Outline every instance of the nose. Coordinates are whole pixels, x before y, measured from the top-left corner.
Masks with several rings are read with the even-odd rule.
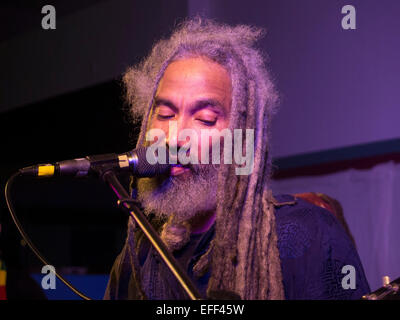
[[[169,149],[170,155],[170,159],[175,158],[177,162],[179,162],[178,158],[178,154],[181,147],[185,145],[185,144],[191,139],[187,137],[186,140],[182,141],[178,139],[181,132],[186,129],[190,129],[189,125],[188,124],[188,120],[184,119],[177,119],[179,120],[170,121],[169,123],[169,127],[168,134],[166,140],[167,145]],[[190,147],[186,146],[185,149],[187,148],[186,153],[188,157],[190,153]]]
[[[181,147],[190,139],[186,138],[188,139],[182,141],[178,139],[181,132],[186,129],[191,129],[188,125],[188,121],[184,119],[179,119],[177,120],[169,121],[169,125],[168,132],[166,139],[166,142],[169,147],[174,147],[179,149]]]

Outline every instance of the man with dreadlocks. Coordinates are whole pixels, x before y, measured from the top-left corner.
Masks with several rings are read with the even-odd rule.
[[[168,40],[162,40],[155,44],[149,56],[139,66],[128,69],[123,78],[131,113],[134,118],[143,119],[137,147],[149,145],[145,135],[151,128],[164,130],[170,149],[174,142],[169,139],[169,122],[176,121],[177,130],[191,129],[197,132],[204,128],[221,130],[254,129],[254,159],[252,173],[245,175],[236,175],[235,164],[192,164],[188,166],[172,166],[169,175],[152,178],[132,179],[132,194],[141,204],[149,219],[171,251],[204,296],[209,298],[222,297],[248,299],[355,299],[370,291],[356,249],[340,224],[323,209],[289,195],[273,196],[270,189],[271,159],[269,152],[269,137],[270,123],[277,101],[277,95],[261,54],[255,46],[263,31],[243,25],[233,27],[197,18],[183,22]],[[142,232],[130,217],[125,244],[113,266],[104,299],[188,299],[187,295]],[[346,274],[341,271],[345,265],[353,265],[355,278],[350,288],[341,283]],[[177,148],[181,147],[181,142],[177,141]],[[204,142],[200,140],[199,149]]]

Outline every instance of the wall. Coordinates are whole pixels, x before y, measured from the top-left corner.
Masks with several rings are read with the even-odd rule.
[[[55,30],[42,30],[41,25],[41,20],[44,15],[37,11],[37,26],[29,32],[0,43],[0,112],[45,99],[118,78],[127,67],[137,62],[147,54],[156,38],[167,35],[177,19],[186,15],[187,9],[186,0],[168,2],[157,0],[145,1],[115,0],[113,1],[104,1],[74,13],[61,17],[57,21]],[[15,23],[24,23],[16,16]]]
[[[200,7],[197,1],[189,1],[189,11],[192,16],[200,12],[221,22],[253,24],[267,29],[267,36],[261,41],[261,47],[268,53],[270,69],[275,79],[282,101],[280,110],[273,123],[272,132],[272,156],[281,157],[395,138],[400,137],[400,128],[398,121],[400,114],[400,92],[397,87],[400,80],[400,39],[399,35],[400,25],[400,2],[396,0],[353,0],[349,1],[309,0],[272,0],[268,1],[258,0],[240,1],[219,0],[206,1],[206,5]],[[343,30],[341,26],[341,7],[350,3],[356,7],[356,30]]]

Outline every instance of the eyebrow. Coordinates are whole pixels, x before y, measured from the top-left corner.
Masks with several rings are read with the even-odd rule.
[[[154,104],[156,107],[160,105],[164,105],[169,107],[175,111],[176,112],[178,112],[178,108],[169,100],[168,99],[156,97],[154,103]]]
[[[225,109],[221,103],[218,100],[210,98],[205,98],[207,99],[200,99],[194,102],[191,107],[191,112],[194,113],[202,109],[211,107],[215,112],[225,114]],[[155,106],[164,105],[172,109],[176,112],[180,110],[175,106],[173,102],[168,99],[160,97],[156,97],[155,100],[154,104]]]

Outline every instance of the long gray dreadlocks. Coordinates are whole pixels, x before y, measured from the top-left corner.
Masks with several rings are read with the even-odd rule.
[[[255,42],[263,35],[263,30],[242,24],[234,27],[199,18],[184,21],[168,40],[162,40],[155,44],[149,56],[138,66],[128,69],[123,78],[126,89],[127,100],[131,107],[132,117],[142,119],[141,131],[137,145],[143,145],[155,94],[159,82],[169,64],[174,61],[188,57],[205,57],[220,64],[229,72],[233,88],[230,121],[230,129],[254,129],[254,171],[249,175],[236,175],[234,165],[221,165],[218,175],[218,182],[215,235],[211,258],[211,275],[208,285],[208,293],[222,291],[232,292],[244,299],[284,299],[281,270],[275,227],[275,219],[269,182],[271,173],[271,160],[269,154],[269,134],[271,117],[275,113],[278,97],[269,73],[266,68],[263,56],[255,46]]]

